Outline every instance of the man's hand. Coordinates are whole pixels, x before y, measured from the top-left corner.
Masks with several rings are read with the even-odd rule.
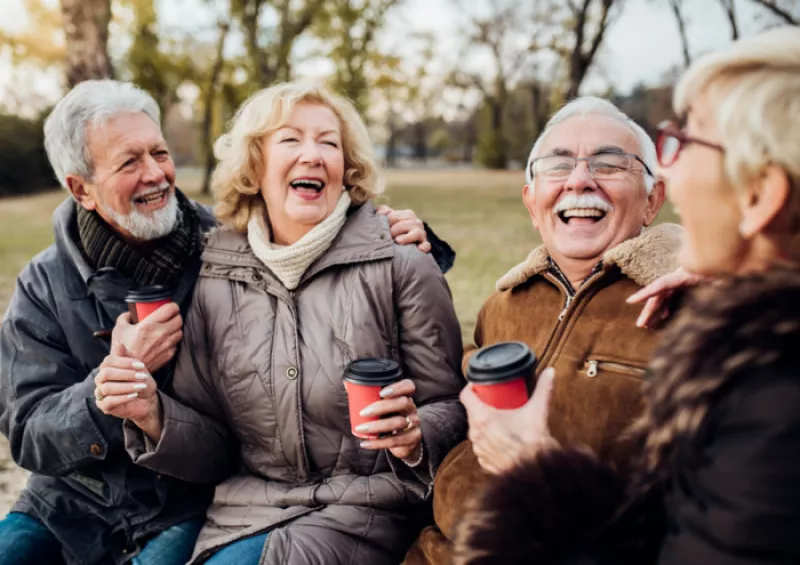
[[[626,301],[632,304],[646,302],[636,322],[637,327],[650,328],[656,327],[668,318],[671,314],[668,307],[669,300],[677,290],[697,285],[704,281],[703,277],[689,272],[680,267],[671,273],[664,275],[629,297]]]
[[[496,409],[482,402],[469,385],[462,390],[460,398],[466,409],[469,421],[469,437],[473,445],[473,450],[482,468],[493,474],[503,473],[522,461],[529,458],[539,449],[557,444],[549,432],[548,421],[549,403],[555,374],[553,368],[546,368],[539,377],[534,393],[527,403],[518,409],[508,410]]]
[[[431,245],[427,238],[423,223],[412,210],[394,210],[384,204],[377,209],[377,214],[387,216],[389,223],[391,236],[397,243],[403,245],[417,243],[417,248],[426,253],[431,252]]]
[[[111,353],[119,356],[132,358],[144,363],[147,372],[153,373],[165,365],[174,357],[178,344],[183,337],[182,326],[183,322],[178,305],[172,302],[161,306],[146,318],[136,324],[131,324],[130,314],[126,312],[118,317],[112,333]]]
[[[157,393],[157,385],[152,377],[145,369],[144,363],[132,358],[110,354],[104,359],[95,377],[95,399],[98,407],[103,413],[123,419],[130,419],[157,443],[160,438],[162,428],[160,402]]]

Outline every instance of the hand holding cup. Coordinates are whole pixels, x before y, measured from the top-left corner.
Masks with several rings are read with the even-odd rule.
[[[359,413],[363,416],[375,419],[356,426],[355,430],[362,434],[367,434],[376,438],[366,440],[361,443],[361,448],[374,450],[387,449],[396,457],[402,459],[413,459],[419,452],[422,436],[419,426],[420,422],[413,396],[416,391],[414,382],[409,379],[404,379],[380,390],[382,400],[372,403]]]

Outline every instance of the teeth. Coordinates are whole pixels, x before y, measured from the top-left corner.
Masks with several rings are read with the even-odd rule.
[[[305,188],[312,189],[318,191],[322,190],[324,185],[321,181],[309,179],[299,179],[294,181],[289,184],[294,188]]]
[[[562,213],[563,217],[567,218],[574,217],[593,217],[600,218],[604,216],[605,212],[597,209],[583,208],[573,209],[566,210]]]

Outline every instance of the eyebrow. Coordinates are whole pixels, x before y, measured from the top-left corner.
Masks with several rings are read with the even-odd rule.
[[[619,146],[611,145],[607,145],[605,146],[601,146],[597,148],[593,151],[592,155],[596,155],[605,153],[620,154],[626,154],[627,152]]]
[[[564,148],[554,148],[541,157],[560,156],[574,156],[574,154],[571,150]]]
[[[340,135],[339,130],[333,129],[328,129],[317,132],[317,136],[321,136],[332,133],[335,134]],[[302,130],[296,127],[289,125],[284,125],[279,128],[279,130],[289,129],[298,133],[302,133]]]

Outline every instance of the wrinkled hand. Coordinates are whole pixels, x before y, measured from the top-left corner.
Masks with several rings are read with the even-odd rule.
[[[360,425],[355,430],[371,434],[387,434],[385,438],[365,440],[361,444],[361,448],[373,450],[387,449],[396,457],[402,459],[417,459],[421,447],[422,434],[420,428],[420,422],[413,396],[416,390],[414,382],[409,379],[405,379],[382,389],[380,393],[383,399],[368,406],[360,413],[364,416],[379,416],[379,420]]]
[[[427,253],[431,251],[431,245],[427,238],[423,223],[412,210],[395,210],[385,205],[381,205],[377,210],[377,214],[387,216],[389,223],[391,236],[397,243],[403,245],[416,243],[419,250]]]
[[[637,327],[652,328],[656,327],[666,320],[671,314],[668,307],[669,300],[677,290],[697,285],[705,280],[702,276],[691,273],[680,267],[673,272],[664,275],[629,297],[627,302],[632,304],[646,302],[636,322]]]
[[[469,438],[473,445],[473,450],[479,463],[484,470],[494,474],[500,474],[510,469],[523,460],[530,457],[539,449],[557,444],[550,434],[548,423],[549,403],[553,385],[554,372],[553,368],[548,368],[539,375],[535,391],[527,403],[520,408],[509,410],[496,409],[482,402],[469,385],[462,390],[460,398],[467,411],[469,423]]]
[[[130,357],[144,363],[146,370],[152,373],[164,366],[174,357],[179,343],[183,335],[182,328],[183,322],[178,305],[173,302],[161,306],[146,318],[136,324],[131,324],[130,316],[128,312],[121,314],[117,319],[112,334],[111,352],[119,356]]]
[[[149,434],[157,427],[156,441],[160,434],[160,425],[161,414],[156,382],[146,370],[144,363],[132,358],[109,354],[103,361],[95,378],[95,399],[98,407],[103,413],[123,419],[130,419]]]

